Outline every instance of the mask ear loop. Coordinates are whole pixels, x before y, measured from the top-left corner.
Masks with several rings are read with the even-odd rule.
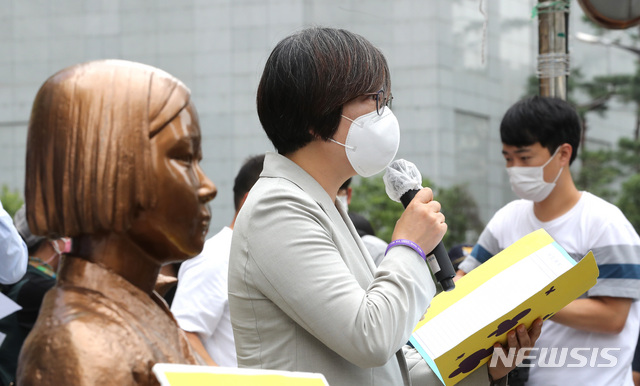
[[[329,138],[329,141],[333,142],[342,146],[350,150],[356,151],[356,147],[354,146],[347,145],[337,141],[331,138]]]
[[[55,252],[54,256],[53,256],[46,262],[47,264],[51,261],[57,256],[57,257],[61,257],[64,252],[65,251],[61,251],[58,245],[58,241],[62,240],[60,239],[56,239],[58,240],[54,240],[50,241],[50,243]]]
[[[554,153],[547,162],[543,165],[542,166],[543,171],[544,169],[558,153],[560,149],[560,146],[559,146]],[[561,167],[561,168],[558,173],[554,180],[551,182],[555,184],[559,178],[562,172],[564,167]],[[543,179],[544,181],[544,178]]]
[[[335,140],[331,138],[329,138],[329,141],[333,142],[346,148],[347,149],[354,151],[355,151],[357,147],[344,144]],[[354,124],[359,125],[351,119],[343,115],[340,116],[352,122],[352,124]]]
[[[551,156],[548,161],[544,162],[546,163],[542,165],[542,168],[546,167],[551,161],[558,153],[560,149],[560,145]]]
[[[51,243],[51,245],[54,250],[58,255],[62,255],[62,252],[59,247],[57,243],[58,240],[52,240]]]
[[[350,121],[353,123],[355,123],[355,122],[354,120],[343,115],[341,115],[341,117]]]
[[[49,263],[57,257],[61,256],[62,254],[57,244],[57,240],[50,240],[48,241],[52,248],[54,249],[55,253],[45,261],[43,262],[48,265],[49,265]]]

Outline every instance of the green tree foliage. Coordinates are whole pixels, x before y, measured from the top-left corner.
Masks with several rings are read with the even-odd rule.
[[[611,95],[615,95],[618,99],[624,103],[632,104],[635,106],[636,114],[636,121],[633,133],[634,140],[638,140],[640,133],[640,67],[636,64],[636,72],[633,74],[618,74],[594,77],[593,84],[600,84],[602,88],[608,89]]]
[[[634,227],[636,231],[640,233],[640,174],[635,174],[622,184],[620,198],[617,203],[617,205]]]
[[[614,74],[594,77],[591,81],[587,82],[592,92],[602,95],[607,92],[610,96],[615,96],[624,103],[634,104],[636,111],[636,120],[635,127],[633,131],[633,139],[638,141],[640,134],[640,62],[636,59],[636,71],[632,74]],[[625,44],[621,42],[621,34],[614,39],[604,39],[602,44],[618,48],[638,55],[637,45],[640,40],[639,28],[630,28],[625,32],[624,36],[630,40],[630,44]],[[590,25],[597,36],[605,37],[612,31],[602,27],[584,15],[583,20]],[[593,96],[595,94],[589,93]]]
[[[475,241],[484,228],[484,224],[480,218],[479,210],[477,204],[471,195],[466,185],[454,185],[452,187],[438,190],[436,199],[442,204],[442,212],[445,216],[448,230],[443,239],[444,245],[449,248],[457,244],[468,242],[475,243]],[[468,240],[467,236],[469,232],[473,235],[472,240]]]
[[[402,205],[391,200],[386,193],[382,177],[362,178],[352,185],[353,192],[350,206],[350,210],[360,214],[369,220],[378,237],[388,242],[390,241],[396,223],[404,209]],[[447,188],[437,188],[431,181],[424,179],[422,185],[431,187],[434,191],[435,199],[441,203],[442,211],[445,215],[448,229],[443,240],[447,248],[459,243],[467,242],[466,237],[469,231],[479,235],[484,226],[480,218],[477,204],[465,186],[457,185]]]
[[[624,170],[626,175],[634,175],[640,173],[640,140],[636,139],[634,140],[627,138],[621,138],[618,143],[617,160]]]
[[[591,151],[583,149],[579,155],[581,166],[578,172],[574,174],[574,181],[578,189],[588,191],[608,201],[613,202],[617,193],[612,187],[616,179],[621,175],[621,171],[616,162],[616,152],[612,150],[603,150]]]
[[[376,177],[374,178],[360,178],[357,184],[352,184],[353,191],[349,210],[360,214],[369,220],[378,237],[388,242],[390,242],[394,227],[398,219],[404,210],[402,204],[392,201],[386,193],[384,183],[382,177]]]
[[[619,198],[616,204],[622,211],[632,224],[637,232],[640,233],[640,139],[632,140],[628,138],[621,138],[618,144],[618,150],[616,154],[616,159],[624,171],[623,174],[628,177],[622,185]]]
[[[582,165],[578,173],[574,175],[574,181],[579,189],[589,191],[610,202],[615,202],[620,193],[620,185],[626,180],[640,173],[640,140],[633,140],[629,138],[621,138],[617,144],[617,148],[609,150],[600,150],[594,151],[584,150],[579,154]]]
[[[20,193],[17,189],[12,191],[7,185],[2,185],[2,188],[0,192],[0,200],[2,203],[3,207],[8,213],[12,217],[18,209],[22,206],[23,202],[22,197]]]
[[[640,140],[633,140],[629,138],[621,138],[616,149],[611,150],[585,151],[581,152],[582,167],[575,178],[576,185],[579,189],[589,191],[608,201],[616,204],[628,218],[635,228],[636,232],[640,233]]]

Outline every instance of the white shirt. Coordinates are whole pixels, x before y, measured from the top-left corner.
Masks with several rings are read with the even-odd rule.
[[[371,235],[365,235],[361,237],[366,248],[370,254],[374,261],[376,266],[379,266],[383,259],[388,245],[385,241],[375,236]]]
[[[228,301],[228,271],[230,247],[233,231],[226,226],[218,233],[206,241],[201,254],[182,263],[178,275],[178,285],[171,309],[181,328],[186,331],[197,333],[209,355],[218,365],[228,367],[237,367],[237,363],[233,333],[231,325]]]

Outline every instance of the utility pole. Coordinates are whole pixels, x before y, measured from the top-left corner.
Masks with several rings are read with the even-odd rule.
[[[567,99],[567,78],[569,74],[568,31],[568,21],[570,5],[569,1],[558,1],[540,0],[534,10],[538,16],[539,24],[539,50],[537,75],[539,79],[539,88],[541,96]]]

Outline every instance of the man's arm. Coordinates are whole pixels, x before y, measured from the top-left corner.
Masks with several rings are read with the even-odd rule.
[[[197,334],[189,331],[185,331],[188,340],[194,350],[204,360],[207,365],[212,366],[218,366],[216,362],[211,358],[205,348]]]
[[[602,296],[597,296],[588,298],[574,300],[554,315],[551,319],[555,322],[577,329],[591,332],[617,334],[621,332],[625,325],[633,299],[625,298]]]
[[[463,271],[459,269],[458,269],[454,278],[453,277],[454,282],[458,280],[467,274]]]
[[[468,256],[458,265],[456,275],[453,280],[456,281],[491,258],[500,251],[498,242],[489,230],[486,228],[481,235],[478,241],[474,246]]]

